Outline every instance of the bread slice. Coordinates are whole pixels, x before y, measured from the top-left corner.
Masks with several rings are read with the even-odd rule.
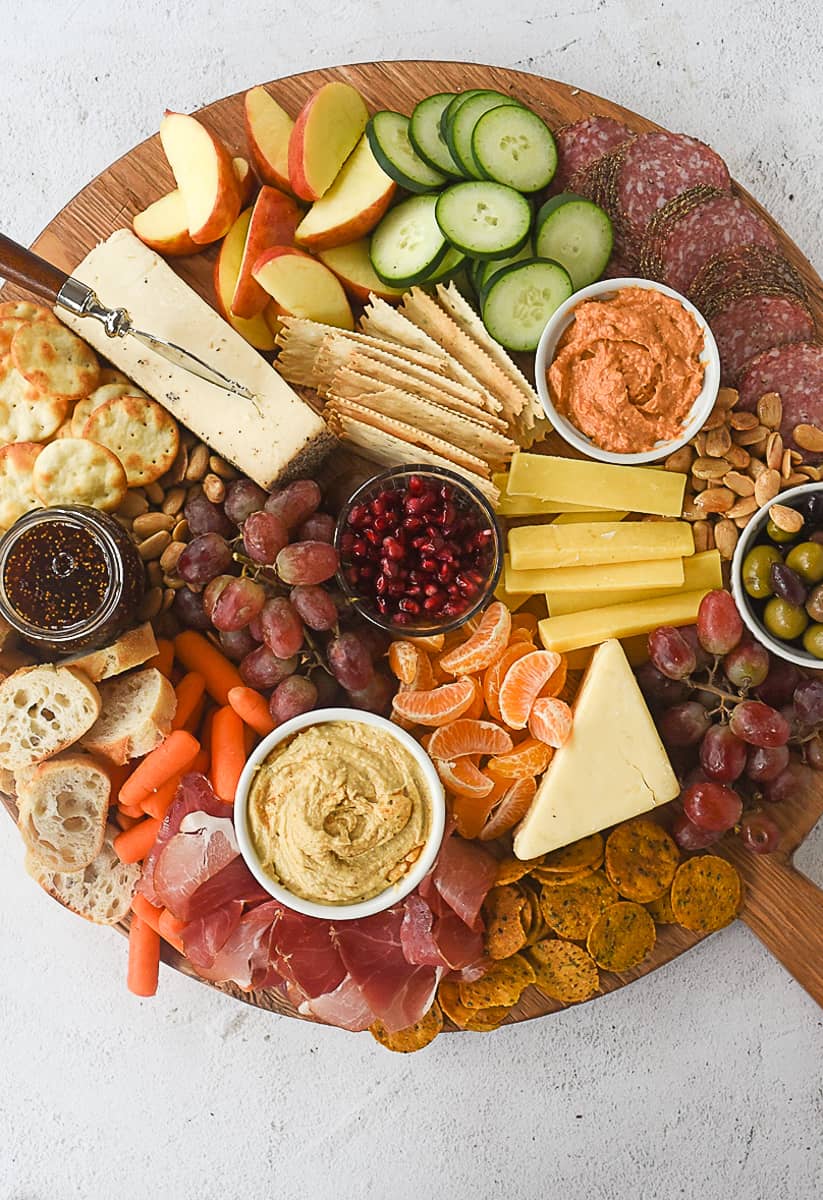
[[[169,732],[176,708],[176,696],[171,684],[157,668],[146,668],[102,683],[100,689],[103,710],[94,725],[82,738],[81,742],[85,749],[120,765],[130,759],[144,755],[156,747]]]
[[[50,895],[72,911],[93,922],[111,925],[123,919],[129,910],[130,903],[141,869],[139,864],[125,864],[120,861],[113,848],[113,842],[119,831],[113,825],[107,825],[101,849],[94,860],[81,871],[70,873],[53,872],[44,868],[36,858],[28,853],[25,860],[26,870]]]
[[[46,870],[57,872],[76,872],[82,870],[95,859],[102,847],[111,795],[111,781],[104,767],[86,755],[70,753],[22,772],[17,778],[18,825],[29,856]]]
[[[90,652],[62,660],[61,665],[74,667],[82,670],[87,677],[95,683],[107,678],[119,675],[144,663],[158,652],[157,644],[151,624],[148,622],[124,633],[112,644]]]
[[[0,768],[0,791],[8,796],[16,795],[16,782],[14,773],[6,769]]]
[[[96,687],[78,669],[42,664],[16,670],[0,683],[0,767],[16,772],[31,765],[45,761],[77,742],[93,725],[100,713],[101,701]]]

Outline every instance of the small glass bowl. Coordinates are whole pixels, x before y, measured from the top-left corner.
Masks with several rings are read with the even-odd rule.
[[[391,468],[367,480],[351,496],[339,514],[334,535],[334,544],[340,556],[340,568],[337,574],[338,583],[353,608],[369,622],[390,633],[412,638],[447,632],[459,628],[489,603],[492,598],[499,579],[503,561],[503,544],[501,531],[491,503],[481,492],[456,472],[424,465],[413,464],[399,468]],[[472,511],[476,514],[479,528],[486,527],[491,531],[486,577],[471,604],[457,616],[431,619],[424,615],[407,624],[397,622],[390,616],[379,613],[372,594],[364,594],[348,577],[348,570],[357,562],[343,546],[344,534],[350,532],[349,515],[355,507],[371,503],[383,491],[406,490],[411,476],[418,476],[426,482],[450,486],[454,492],[452,498],[462,512]]]

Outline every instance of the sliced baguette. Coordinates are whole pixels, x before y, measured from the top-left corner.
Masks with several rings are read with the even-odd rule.
[[[26,855],[25,866],[30,876],[53,897],[69,909],[88,920],[102,924],[114,924],[123,919],[129,910],[130,902],[141,871],[140,864],[125,864],[120,861],[113,848],[113,841],[119,831],[112,825],[106,827],[102,846],[95,859],[81,871],[70,873],[53,872],[46,869],[30,854]]]
[[[0,683],[0,767],[16,772],[51,758],[75,743],[90,729],[99,716],[101,703],[97,689],[81,672],[73,668],[44,664],[18,669]]]
[[[154,749],[169,733],[176,708],[176,696],[171,684],[157,668],[147,668],[103,682],[100,687],[102,711],[94,725],[80,741],[86,750],[120,766],[130,759],[142,756]]]
[[[143,664],[159,652],[151,623],[146,623],[124,633],[112,644],[91,652],[62,660],[61,665],[70,666],[82,670],[91,681],[96,683],[104,679],[119,675]]]
[[[111,781],[105,768],[86,755],[70,753],[20,773],[17,778],[18,826],[29,856],[45,870],[64,873],[81,871],[96,858],[102,847],[111,795]]]

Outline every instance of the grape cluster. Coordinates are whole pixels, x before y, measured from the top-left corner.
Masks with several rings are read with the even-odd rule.
[[[321,492],[314,480],[300,479],[270,494],[246,477],[228,483],[223,505],[213,503],[202,492],[189,498],[183,511],[193,537],[178,561],[177,572],[187,586],[178,590],[173,608],[182,625],[212,634],[228,658],[237,663],[244,683],[267,694],[272,718],[276,724],[314,708],[341,702],[380,713],[386,709],[393,690],[389,677],[375,670],[375,662],[387,649],[380,631],[361,624],[333,583],[340,562],[333,544],[335,517],[320,511]]]
[[[746,634],[732,596],[722,589],[705,595],[699,609],[696,627],[659,627],[648,636],[649,661],[637,670],[638,681],[652,711],[662,738],[682,779],[681,809],[672,831],[679,845],[686,850],[702,849],[714,843],[728,831],[737,827],[744,844],[755,853],[770,853],[779,846],[779,827],[761,806],[785,800],[797,785],[790,768],[790,747],[795,747],[804,760],[815,769],[823,770],[823,681],[805,676],[793,664],[774,657]]]

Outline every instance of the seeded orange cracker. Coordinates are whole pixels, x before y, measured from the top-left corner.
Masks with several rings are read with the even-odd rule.
[[[600,913],[618,900],[618,893],[600,870],[575,883],[556,888],[544,883],[540,896],[541,909],[547,925],[562,937],[573,939],[584,939]]]
[[[587,939],[587,949],[597,964],[605,970],[621,972],[638,965],[646,959],[655,945],[656,929],[652,916],[640,905],[631,901],[621,901],[610,906],[596,920],[589,931]]]
[[[526,938],[526,945],[531,945],[547,936],[549,931],[544,919],[537,893],[529,889],[524,889],[526,903],[520,918]]]
[[[15,334],[11,344],[11,355],[16,368],[28,382],[52,394],[69,400],[88,395],[97,385],[99,378],[99,365],[95,353],[84,341],[63,325],[50,319],[34,321],[21,327]]]
[[[738,914],[742,899],[742,886],[740,877],[734,866],[718,856],[706,855],[688,859],[677,870],[671,890],[671,905],[676,921],[693,932],[713,932],[731,923]]]
[[[460,999],[458,982],[451,980],[446,980],[440,984],[438,991],[438,1001],[443,1012],[458,1028],[468,1031],[487,1032],[498,1028],[509,1014],[510,1008],[506,1006],[491,1006],[479,1009],[468,1009]]]
[[[664,895],[652,901],[647,902],[644,906],[657,924],[670,924],[675,923],[676,919],[672,908],[670,890],[667,890]]]
[[[655,822],[642,817],[622,822],[610,833],[605,845],[605,867],[608,877],[623,897],[642,903],[658,898],[669,889],[680,859],[679,851],[673,839]]]
[[[476,981],[459,983],[459,991],[461,1002],[469,1009],[486,1008],[492,1006],[512,1006],[516,1004],[525,988],[534,981],[534,972],[528,961],[520,954],[516,954],[503,961],[493,963],[484,976]]]
[[[69,402],[63,397],[47,392],[28,382],[14,366],[11,355],[7,355],[0,363],[0,445],[18,442],[44,442],[54,435],[65,419]]]
[[[120,396],[106,401],[94,409],[83,427],[82,436],[107,447],[115,454],[124,467],[129,487],[148,484],[157,480],[170,468],[177,454],[179,443],[179,433],[177,422],[163,407],[152,400],[139,396]]]
[[[486,951],[492,960],[503,960],[521,950],[526,944],[527,936],[523,926],[522,917],[527,904],[526,898],[515,885],[505,885],[491,888],[484,904],[484,914],[486,922]]]
[[[542,862],[542,857],[529,860],[520,860],[513,857],[507,857],[499,861],[495,883],[499,885],[516,882],[523,878]]]
[[[563,1003],[576,1003],[585,1001],[596,995],[600,987],[599,971],[595,962],[586,950],[572,942],[561,939],[540,941],[527,952],[536,976],[536,986],[547,996]]]
[[[409,1053],[422,1049],[433,1041],[443,1029],[443,1013],[435,1001],[426,1014],[416,1023],[402,1030],[390,1032],[381,1021],[377,1020],[369,1027],[369,1031],[380,1044],[391,1051],[401,1053]]]
[[[560,873],[551,869],[546,870],[542,867],[538,866],[529,873],[535,881],[557,887],[576,883],[592,874],[592,868],[583,868],[578,871],[566,873]]]
[[[8,529],[16,520],[30,510],[40,507],[41,503],[36,494],[32,477],[34,464],[43,447],[40,443],[28,442],[18,442],[5,445],[0,450],[0,530]]]
[[[603,863],[604,843],[601,833],[595,833],[544,855],[542,867],[546,874],[557,873],[563,874],[578,872],[583,868],[596,869]]]

